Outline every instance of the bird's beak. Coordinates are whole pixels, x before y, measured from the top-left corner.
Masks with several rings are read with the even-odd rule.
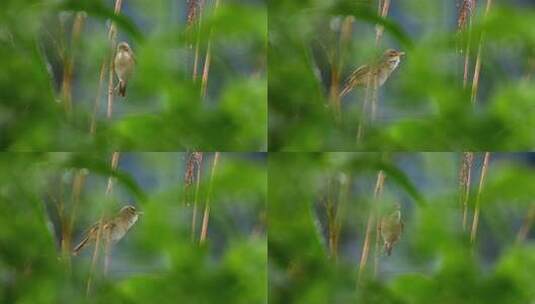
[[[399,52],[400,57],[401,56],[405,56],[405,52]]]
[[[145,213],[143,212],[138,211],[137,213],[138,215],[142,215]]]

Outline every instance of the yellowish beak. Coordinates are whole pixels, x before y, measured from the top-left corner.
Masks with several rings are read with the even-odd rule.
[[[399,56],[405,56],[405,52],[399,52]]]

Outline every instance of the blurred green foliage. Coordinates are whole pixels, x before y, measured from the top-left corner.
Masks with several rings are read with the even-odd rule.
[[[142,1],[123,1],[120,16],[113,15],[113,1],[43,1],[3,1],[0,5],[0,119],[0,149],[15,151],[82,151],[149,150],[258,151],[267,150],[267,93],[266,64],[267,10],[263,1],[222,1],[218,9],[214,11],[214,1],[205,1],[201,24],[186,25],[187,1],[161,1],[157,3]],[[106,118],[108,83],[108,69],[104,74],[101,91],[98,96],[99,73],[102,63],[109,61],[110,47],[108,40],[109,18],[114,21],[118,29],[117,41],[128,41],[136,54],[137,63],[133,78],[129,83],[126,99],[114,96],[112,120]],[[201,76],[207,49],[211,42],[211,61],[207,84],[207,98],[201,98]],[[199,61],[197,81],[192,80],[195,46],[199,43]],[[74,32],[76,16],[82,11],[83,20],[78,40]],[[98,100],[95,136],[89,133],[96,100]],[[62,92],[62,88],[66,83],[72,93],[72,106]],[[72,56],[72,80],[69,79],[66,67]]]
[[[207,239],[205,245],[199,245],[199,233],[204,204],[207,198],[213,153],[205,153],[201,170],[200,194],[195,241],[191,239],[192,203],[184,204],[184,166],[186,159],[184,153],[121,153],[112,195],[105,195],[109,170],[102,169],[109,161],[105,154],[35,153],[0,153],[0,303],[253,303],[267,303],[267,244],[265,226],[267,183],[266,159],[264,154],[222,153],[215,171]],[[81,238],[86,228],[97,221],[102,212],[110,216],[128,202],[145,212],[124,238],[112,248],[111,263],[107,276],[103,274],[102,257],[96,264],[90,296],[86,296],[86,286],[91,267],[92,245],[79,256],[62,255],[61,240],[68,232],[61,217],[69,219],[73,216],[72,236],[66,248],[72,248]],[[82,168],[86,178],[76,207],[73,183]]]
[[[316,0],[300,1],[275,0],[269,2],[269,151],[345,151],[349,150],[384,151],[504,150],[509,151],[531,150],[535,144],[534,130],[535,112],[535,86],[533,82],[535,47],[535,7],[528,3],[522,5],[507,1],[493,3],[487,18],[483,18],[485,1],[478,1],[472,22],[472,33],[457,31],[458,8],[455,2],[409,0],[391,3],[389,14],[385,20],[377,16],[377,1]],[[370,115],[361,113],[365,90],[361,88],[342,98],[341,120],[337,121],[329,102],[329,92],[333,77],[332,72],[340,61],[340,86],[355,68],[368,62],[388,48],[400,49],[408,53],[388,81],[379,89],[377,121],[365,123],[364,136],[360,144],[356,143],[358,121]],[[472,75],[479,41],[483,31],[482,64],[476,106],[472,107],[470,100],[472,76],[468,80],[468,88],[463,88],[463,73],[464,55],[459,52],[460,42],[470,40],[470,75]],[[346,44],[340,42],[341,25],[345,16],[353,16],[352,36]],[[384,24],[385,32],[379,47],[375,46],[375,25]]]
[[[269,225],[268,229],[269,267],[269,303],[529,303],[535,301],[534,284],[535,249],[532,232],[524,242],[516,242],[518,229],[526,217],[528,208],[534,209],[532,183],[535,176],[533,154],[493,154],[481,197],[481,209],[479,227],[475,245],[470,244],[470,233],[462,230],[462,213],[459,201],[458,169],[461,165],[458,153],[340,153],[271,153],[269,157]],[[381,213],[395,202],[400,202],[405,229],[391,256],[379,254],[377,277],[373,275],[375,252],[375,224],[373,224],[371,246],[367,263],[359,288],[357,288],[357,273],[370,208],[377,204]],[[329,238],[328,199],[335,201],[340,228],[337,258],[330,252]],[[383,193],[377,201],[372,198],[378,171],[384,167],[397,172],[404,179],[392,178],[387,172]],[[469,227],[471,225],[482,157],[477,157],[474,162],[469,211]],[[416,203],[412,186],[426,204]],[[364,161],[372,165],[362,167]]]

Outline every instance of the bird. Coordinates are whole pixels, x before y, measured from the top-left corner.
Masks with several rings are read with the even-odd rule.
[[[374,78],[370,78],[376,76],[377,86],[382,86],[399,64],[402,56],[406,54],[404,52],[393,49],[388,49],[383,54],[380,60],[374,64],[361,66],[352,72],[350,76],[348,77],[342,90],[339,97],[343,97],[356,87],[361,86],[373,85],[372,82]]]
[[[120,96],[125,97],[127,84],[129,79],[133,72],[135,66],[136,60],[134,54],[132,50],[127,42],[120,42],[117,46],[117,48],[114,60],[114,69],[118,79],[119,79],[118,87]]]
[[[380,224],[380,229],[384,244],[384,250],[388,256],[390,256],[394,245],[399,239],[402,232],[403,232],[404,224],[401,218],[401,214],[400,205],[396,204],[395,210],[390,214],[382,217]]]
[[[139,215],[143,214],[142,212],[138,212],[135,207],[131,205],[127,205],[122,208],[114,218],[102,221],[101,240],[114,244],[121,240],[133,225],[137,222]],[[83,248],[97,240],[97,236],[99,229],[100,221],[89,228],[82,239],[77,246],[74,247],[73,252],[74,255],[78,255]]]

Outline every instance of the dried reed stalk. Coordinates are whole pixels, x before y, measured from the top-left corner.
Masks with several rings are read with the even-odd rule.
[[[365,237],[361,256],[359,266],[357,281],[357,287],[359,286],[362,279],[367,262],[368,257],[369,253],[370,242],[372,229],[374,221],[374,213],[375,211],[373,207],[370,207],[370,210],[366,227]],[[377,204],[378,197],[382,190],[384,183],[385,175],[381,169],[378,174],[374,191],[374,204]]]
[[[86,174],[85,169],[78,169],[74,175],[72,183],[71,198],[71,202],[72,208],[70,214],[70,218],[68,222],[62,217],[59,217],[65,222],[62,226],[62,244],[63,258],[66,259],[68,267],[70,268],[70,259],[71,251],[72,233],[74,225],[74,221],[76,216],[81,194],[85,180]]]
[[[192,152],[189,158],[186,166],[185,179],[185,192],[188,192],[188,188],[192,185],[194,178],[195,180],[195,189],[193,207],[192,213],[191,230],[191,237],[193,242],[195,240],[196,222],[197,215],[198,201],[200,185],[201,169],[203,154],[202,152]],[[187,206],[190,204],[186,202]]]
[[[377,199],[375,204],[375,208],[376,228],[376,234],[375,236],[376,240],[375,244],[374,267],[374,277],[376,277],[379,270],[379,260],[381,244],[380,219],[380,210],[379,205],[380,201]],[[379,186],[377,197],[379,198],[382,197],[384,187],[384,181],[386,177],[381,170],[378,174],[378,179],[381,179],[381,182]]]
[[[112,116],[114,80],[113,74],[114,72],[114,67],[113,63],[114,59],[114,54],[116,46],[116,36],[117,32],[115,23],[112,21],[109,28],[108,37],[110,43],[109,58],[108,96],[107,113],[107,118],[111,119]],[[95,247],[92,258],[91,269],[87,284],[87,295],[89,295],[91,288],[92,277],[98,256],[98,249],[100,245],[101,236],[105,213],[105,209],[104,207],[99,222],[99,227],[95,244]],[[104,274],[107,273],[110,261],[109,248],[110,239],[108,234],[106,238],[105,245]],[[116,171],[120,155],[119,152],[112,152],[111,169]],[[106,191],[106,196],[110,195],[113,188],[113,178],[109,176]],[[119,15],[121,10],[122,0],[116,0],[114,10],[114,15]],[[101,71],[104,71],[104,64],[102,64]],[[102,75],[99,76],[102,81]],[[99,87],[101,86],[100,81]]]
[[[190,0],[188,4],[187,25],[188,29],[191,28],[195,24],[197,25],[196,40],[195,44],[194,57],[192,76],[193,81],[197,81],[198,74],[199,56],[201,31],[203,12],[204,5],[204,1],[196,0]]]
[[[468,39],[465,44],[464,49],[460,46],[458,50],[462,53],[464,52],[464,58],[463,81],[463,87],[466,87],[468,82],[469,64],[469,60],[471,51],[472,21],[472,15],[473,9],[475,5],[475,0],[464,0],[460,7],[458,18],[458,32],[460,33],[468,29]]]
[[[220,152],[215,152],[211,173],[208,191],[205,206],[203,217],[201,233],[200,238],[200,244],[203,244],[206,240],[207,234],[208,224],[210,213],[210,202],[212,194],[214,175],[215,177],[215,170],[220,156]]]
[[[98,253],[100,245],[101,238],[102,232],[102,227],[104,222],[105,214],[105,208],[103,208],[99,221],[96,240],[91,262],[91,269],[88,278],[86,291],[86,295],[89,296],[91,289],[92,283],[92,279],[95,269],[96,263],[98,259]],[[108,268],[109,262],[109,237],[106,237],[106,249],[105,256],[104,272],[106,275]],[[114,172],[117,168],[120,154],[119,152],[113,152],[112,157],[111,164],[111,168]],[[113,177],[109,176],[108,180],[105,195],[110,196],[113,189]]]
[[[476,198],[474,214],[472,225],[471,236],[470,241],[471,239],[471,243],[474,243],[476,239],[477,232],[479,219],[480,209],[480,203],[481,195],[484,183],[488,168],[490,157],[490,152],[485,152],[483,163],[481,170],[479,185],[478,192]]]
[[[212,45],[213,27],[210,31],[208,42],[204,64],[202,77],[201,86],[201,96],[203,100],[205,99],[206,95],[208,80],[209,71],[211,62],[211,55],[212,57],[211,51]],[[214,12],[216,11],[220,4],[220,0],[215,0],[215,5]]]
[[[482,32],[478,46],[478,49],[476,59],[472,84],[471,98],[471,102],[474,106],[475,105],[477,98],[477,94],[479,82],[480,73],[481,65],[481,59],[482,47],[484,39],[484,32]],[[484,17],[485,19],[488,15],[491,6],[492,0],[487,0],[486,5],[485,14],[484,12]]]
[[[109,78],[108,83],[107,114],[107,118],[111,120],[112,114],[113,92],[113,68],[114,54],[116,46],[116,27],[114,22],[112,22],[108,31],[108,38],[110,45],[109,58],[104,58],[99,70],[99,80],[97,90],[97,94],[94,103],[92,116],[90,124],[90,134],[95,134],[96,130],[96,121],[100,104],[100,97],[102,90],[104,79],[104,74],[107,67],[106,62],[109,62],[109,66],[108,75]],[[120,14],[122,4],[122,0],[116,0],[114,10],[114,12],[116,15]]]
[[[459,173],[459,178],[460,194],[459,198],[462,211],[462,223],[463,231],[466,231],[467,223],[467,215],[468,205],[471,183],[471,171],[473,162],[473,158],[474,152],[463,152],[463,158],[461,166]]]
[[[376,115],[378,106],[378,81],[376,75],[374,75],[373,79],[369,80],[366,86],[366,90],[365,97],[362,108],[361,117],[358,124],[356,140],[357,144],[360,144],[363,136],[364,136],[364,126],[368,103],[370,103],[371,107],[370,120],[373,121],[376,119]],[[388,14],[389,9],[390,5],[390,0],[378,0],[378,13],[382,18],[386,18]],[[376,25],[376,48],[379,49],[382,36],[384,32],[384,27],[380,25]],[[369,100],[371,94],[371,103]]]
[[[341,107],[339,90],[340,86],[341,72],[341,68],[343,65],[343,58],[344,60],[343,52],[346,48],[351,38],[352,32],[352,28],[354,17],[352,16],[346,16],[342,24],[338,41],[338,45],[333,54],[333,58],[331,58],[331,82],[329,90],[329,100],[332,109],[335,115],[335,118],[338,122],[341,118]]]
[[[63,76],[61,88],[61,92],[64,109],[67,114],[70,114],[72,110],[72,82],[74,66],[74,52],[79,40],[81,32],[83,28],[86,17],[87,16],[85,12],[77,12],[74,20],[71,34],[71,38],[70,45],[67,52],[62,56],[64,65],[63,68]]]

